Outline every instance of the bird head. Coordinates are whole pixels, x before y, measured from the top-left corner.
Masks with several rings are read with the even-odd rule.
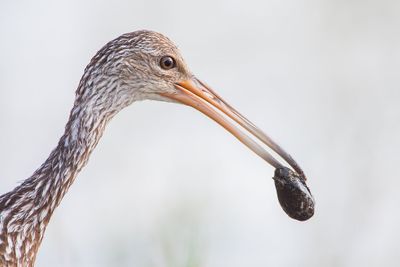
[[[104,109],[118,111],[135,101],[149,99],[181,103],[195,108],[218,123],[266,161],[276,168],[284,166],[276,159],[263,147],[262,143],[274,151],[298,173],[304,175],[301,169],[291,156],[269,137],[252,123],[226,102],[208,86],[193,75],[187,66],[177,47],[164,35],[151,31],[142,30],[122,35],[106,44],[93,58],[87,67],[77,92],[77,99],[85,99],[93,103],[97,103]],[[247,131],[252,137],[245,134],[243,130]]]

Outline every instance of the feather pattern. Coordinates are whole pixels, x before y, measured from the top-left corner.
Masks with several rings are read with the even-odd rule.
[[[66,125],[64,134],[45,162],[32,175],[13,190],[0,197],[0,266],[19,266],[28,267],[34,265],[37,252],[49,221],[55,209],[59,204],[80,171],[86,164],[91,153],[99,141],[107,123],[116,113],[136,100],[148,99],[167,100],[154,93],[158,90],[171,90],[175,77],[161,71],[158,65],[159,57],[166,54],[176,54],[182,65],[184,64],[176,48],[169,39],[158,33],[144,30],[125,34],[106,44],[92,59],[86,68],[76,91],[75,102]]]

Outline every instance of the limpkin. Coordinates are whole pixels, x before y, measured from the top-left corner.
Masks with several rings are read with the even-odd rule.
[[[228,104],[211,89],[195,77],[189,70],[175,45],[167,37],[152,31],[141,30],[125,34],[111,41],[98,51],[86,68],[76,91],[76,98],[63,134],[56,147],[50,154],[47,160],[29,177],[13,190],[0,197],[0,266],[33,266],[40,243],[53,212],[58,205],[80,171],[85,166],[91,153],[96,146],[108,122],[122,109],[136,101],[148,99],[181,103],[197,109],[221,125],[252,150],[275,168],[283,167],[280,163],[258,143],[243,132],[243,128],[277,153],[298,173],[303,173],[297,163],[279,146],[253,124]]]

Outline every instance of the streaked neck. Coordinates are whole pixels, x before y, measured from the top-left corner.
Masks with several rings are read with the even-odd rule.
[[[114,112],[106,112],[89,105],[83,105],[76,101],[63,135],[57,146],[51,153],[48,158],[34,174],[13,190],[0,197],[0,266],[32,266],[47,225],[53,212],[58,205],[80,171],[86,164],[91,153],[101,137],[107,123],[113,116]]]

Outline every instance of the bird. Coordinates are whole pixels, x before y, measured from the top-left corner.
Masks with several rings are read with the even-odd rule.
[[[87,163],[90,155],[98,143],[108,122],[121,110],[135,102],[143,100],[156,100],[183,104],[194,108],[218,123],[263,159],[274,167],[279,168],[283,166],[262,144],[266,145],[285,161],[299,174],[304,173],[294,159],[275,142],[225,101],[210,87],[198,79],[189,69],[175,44],[167,37],[160,33],[148,30],[140,30],[123,34],[104,45],[94,56],[86,67],[75,92],[75,98],[64,133],[59,140],[57,145],[42,165],[28,178],[24,180],[12,190],[0,196],[0,266],[34,266],[36,257],[47,226],[53,213],[74,181],[78,174]]]

